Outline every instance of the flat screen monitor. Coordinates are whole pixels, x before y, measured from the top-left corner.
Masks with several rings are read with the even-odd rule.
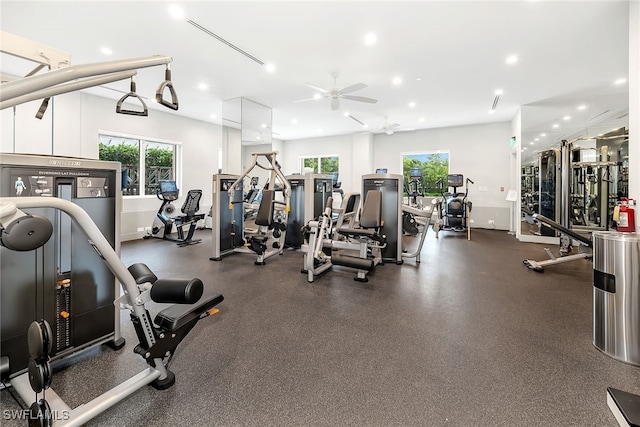
[[[412,178],[422,177],[423,175],[423,170],[420,168],[411,168],[409,172],[409,176]]]
[[[176,181],[171,181],[165,180],[167,181],[159,181],[159,184],[161,193],[178,193],[177,184],[176,186]]]
[[[462,174],[449,174],[447,178],[449,188],[450,187],[462,187],[464,179]]]
[[[388,173],[388,169],[386,168],[377,168],[375,173],[378,174],[386,174]]]

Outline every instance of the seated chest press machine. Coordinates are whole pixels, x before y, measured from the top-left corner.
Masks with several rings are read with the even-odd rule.
[[[25,213],[21,209],[53,208],[68,215],[80,230],[123,287],[123,295],[113,303],[129,310],[139,343],[134,349],[147,363],[150,367],[92,400],[73,409],[68,406],[50,387],[52,374],[48,356],[52,343],[51,328],[45,320],[33,320],[28,333],[30,360],[28,371],[11,379],[11,384],[25,402],[32,402],[29,417],[38,426],[80,426],[146,385],[151,385],[157,389],[167,389],[175,383],[175,375],[167,368],[177,347],[200,319],[217,313],[216,305],[223,301],[222,295],[204,291],[201,279],[158,279],[146,265],[139,263],[126,267],[86,211],[70,201],[58,198],[29,197],[25,198],[0,198],[0,243],[10,250],[23,251],[34,250],[44,245],[52,236],[53,226],[47,218],[36,214]],[[175,304],[159,312],[153,321],[146,305],[151,302]]]
[[[335,265],[357,269],[355,281],[368,282],[367,273],[377,265],[382,263],[382,256],[381,251],[386,245],[385,237],[381,234],[382,222],[382,192],[378,190],[369,190],[367,194],[358,226],[353,225],[359,202],[360,195],[353,193],[345,195],[340,209],[335,231],[332,222],[332,197],[328,198],[323,215],[318,220],[310,221],[306,228],[307,243],[302,246],[301,250],[304,254],[304,267],[301,272],[308,275],[307,281],[312,283],[315,277]]]

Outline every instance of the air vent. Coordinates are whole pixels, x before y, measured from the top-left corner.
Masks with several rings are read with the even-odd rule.
[[[615,118],[616,119],[621,119],[628,116],[629,114],[627,113],[625,113]]]
[[[490,112],[494,112],[495,111],[501,96],[500,94],[496,94],[496,95],[493,102],[492,106],[490,110]]]
[[[612,110],[605,110],[599,114],[587,120],[587,122],[589,122],[597,119],[600,118],[610,112]]]
[[[261,65],[264,65],[264,62],[258,59],[237,46],[228,41],[216,34],[199,24],[192,20],[188,20],[187,22],[210,36],[221,42],[240,53],[250,59],[256,62]]]

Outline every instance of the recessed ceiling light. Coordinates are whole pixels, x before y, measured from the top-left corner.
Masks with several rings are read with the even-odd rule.
[[[317,133],[321,133],[322,131],[322,129],[317,129]]]
[[[210,117],[212,119],[216,119],[217,117],[217,115],[215,114],[211,114]]]
[[[553,124],[552,127],[554,128],[558,128],[559,126],[559,124]]]
[[[569,116],[564,116],[563,119],[565,121],[567,121],[571,119],[571,117]]]
[[[261,126],[263,129],[267,127],[267,125],[263,123],[262,125],[261,123]]]
[[[112,55],[112,53],[113,53],[111,49],[107,47],[103,47],[102,46],[101,51],[104,55]]]
[[[542,137],[546,137],[546,133],[541,133],[540,136]]]
[[[424,122],[425,120],[425,118],[424,117],[420,117],[419,120],[420,122]]]
[[[402,78],[398,76],[397,76],[392,79],[392,83],[395,85],[398,85],[402,83]]]
[[[365,123],[363,126],[363,128],[368,128],[368,124]]]
[[[534,142],[530,142],[530,145],[534,145]]]
[[[371,32],[367,34],[366,34],[364,38],[364,43],[369,46],[374,45],[377,41],[377,37],[375,33]]]
[[[423,79],[420,77],[416,77],[416,81],[420,81]]]
[[[534,141],[539,141],[539,138],[534,138]]]
[[[620,79],[616,79],[614,82],[615,85],[621,85],[627,82],[627,79],[625,78],[618,78]]]
[[[293,119],[292,118],[291,123],[295,125],[296,124],[298,123],[297,119]]]
[[[527,150],[527,147],[524,147],[523,150]]]
[[[344,115],[346,117],[348,117],[350,115],[349,112],[345,112]]]
[[[518,62],[518,57],[515,55],[511,55],[507,57],[505,61],[506,61],[507,64],[512,65]]]
[[[499,89],[494,92],[496,96],[499,96],[503,94],[503,90],[501,89]]]
[[[316,93],[313,98],[317,100],[317,99],[321,99],[322,97],[320,94]]]
[[[199,89],[202,90],[206,90],[208,89],[208,85],[204,83],[200,83],[198,86]]]
[[[492,109],[487,112],[490,114],[494,114],[495,112],[496,111]]]
[[[265,70],[270,73],[274,72],[275,70],[275,65],[270,63],[266,63],[268,64],[265,64]]]
[[[184,18],[185,14],[184,10],[180,7],[180,6],[173,4],[169,6],[168,11],[172,18],[176,19],[180,19]]]
[[[412,102],[414,101],[410,102],[409,102],[408,106],[411,108],[414,108],[416,106],[416,102]]]
[[[583,105],[579,105],[577,108],[577,110],[584,110],[588,107],[586,105],[582,104]]]

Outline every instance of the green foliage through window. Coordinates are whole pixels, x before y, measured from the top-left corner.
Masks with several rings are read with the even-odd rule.
[[[426,153],[424,154],[403,155],[403,173],[406,183],[410,182],[409,171],[414,168],[418,169],[422,169],[422,188],[425,196],[441,196],[440,189],[436,183],[441,178],[446,185],[447,177],[449,170],[449,153]]]
[[[140,194],[155,195],[158,188],[160,180],[175,180],[175,159],[176,145],[172,144],[141,140],[132,138],[116,137],[105,135],[99,135],[99,160],[121,162],[122,178],[124,182],[123,195],[136,195]],[[141,176],[141,156],[144,156],[144,177]]]

